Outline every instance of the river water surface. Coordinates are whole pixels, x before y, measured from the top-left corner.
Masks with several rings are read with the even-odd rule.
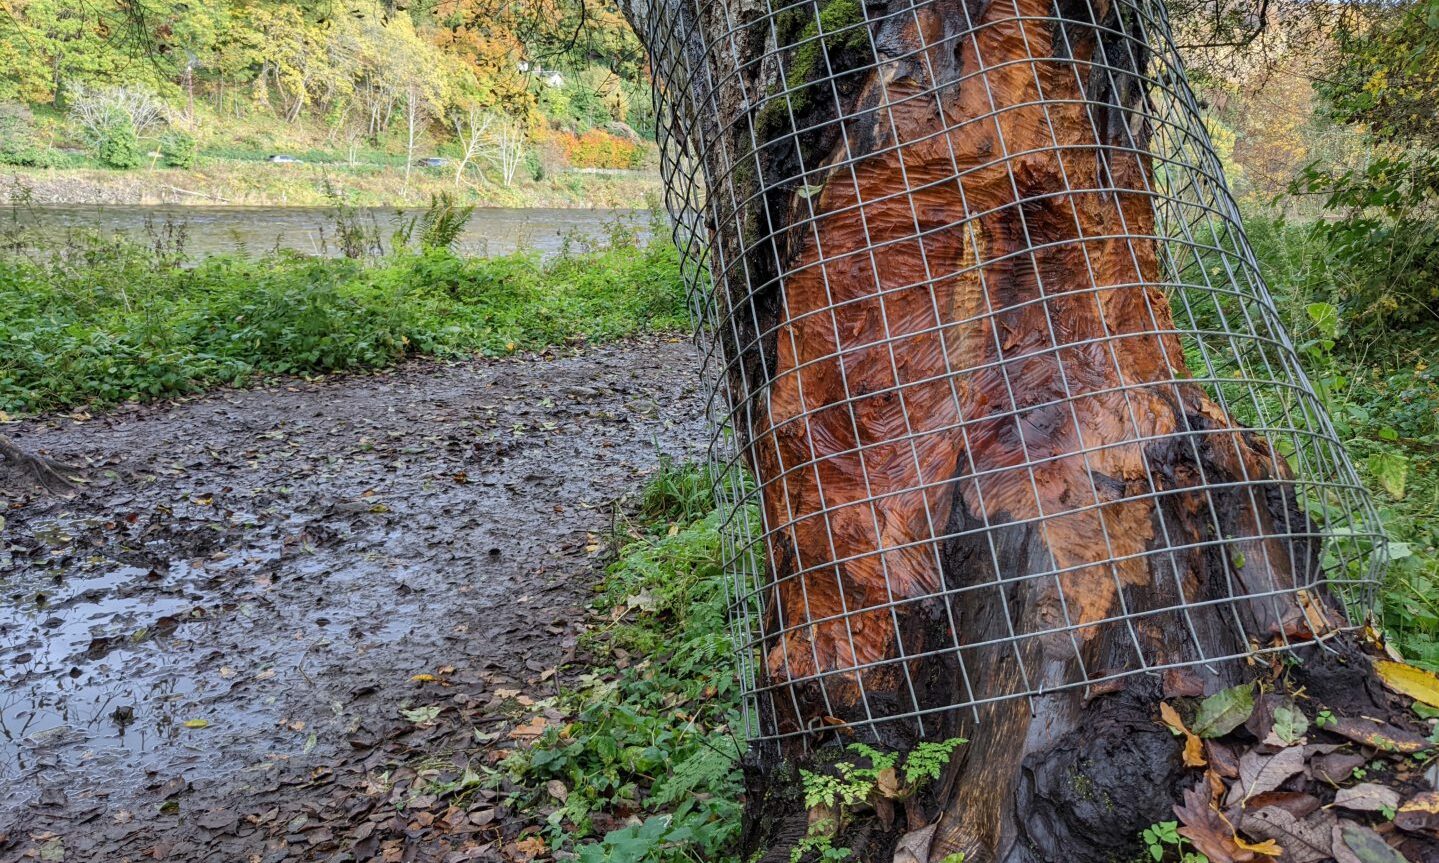
[[[145,243],[183,231],[183,251],[193,259],[219,253],[237,253],[257,256],[278,248],[319,255],[339,255],[337,209],[324,207],[246,207],[232,206],[36,205],[7,212],[3,218],[23,228],[40,229],[51,243],[58,233],[71,229],[121,234]],[[559,253],[567,238],[604,237],[617,223],[647,233],[649,213],[632,210],[518,208],[476,208],[456,246],[460,252],[475,255],[503,254],[524,248],[536,250],[546,257]],[[350,218],[379,237],[386,247],[402,221],[422,212],[385,207],[352,209]]]

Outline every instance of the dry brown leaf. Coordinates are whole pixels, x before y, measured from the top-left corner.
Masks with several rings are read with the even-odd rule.
[[[1349,779],[1354,769],[1363,765],[1367,760],[1365,756],[1355,753],[1337,752],[1312,759],[1309,765],[1309,773],[1313,778],[1333,785],[1337,785]]]
[[[544,839],[538,836],[532,836],[518,840],[515,844],[515,850],[522,855],[528,860],[540,855],[545,854],[548,850],[548,846]]]
[[[1160,712],[1163,723],[1177,735],[1182,735],[1185,741],[1183,749],[1183,761],[1186,767],[1203,767],[1207,763],[1204,753],[1204,746],[1200,738],[1189,730],[1175,709],[1166,702],[1160,702]]]
[[[1283,847],[1285,863],[1317,863],[1332,857],[1334,816],[1326,810],[1319,810],[1301,820],[1282,808],[1270,806],[1245,812],[1241,821],[1241,829],[1249,835],[1276,840]]]
[[[1373,719],[1341,717],[1328,722],[1323,726],[1323,730],[1381,751],[1413,754],[1428,748],[1431,744],[1422,736]]]
[[[1230,746],[1211,740],[1206,742],[1206,752],[1212,767],[1218,775],[1228,779],[1237,779],[1239,775],[1238,766],[1239,762],[1238,757]]]
[[[565,783],[557,779],[549,780],[546,784],[546,790],[550,795],[561,803],[565,803],[569,795],[569,791]]]
[[[1211,863],[1263,863],[1272,859],[1270,852],[1256,849],[1268,848],[1264,843],[1256,846],[1241,839],[1230,822],[1208,802],[1206,782],[1202,780],[1194,787],[1184,792],[1182,805],[1175,806],[1173,811],[1182,825],[1178,829],[1179,834],[1190,840],[1198,850],[1208,858]]]
[[[1419,794],[1403,803],[1398,807],[1394,821],[1396,826],[1405,831],[1439,838],[1439,792],[1430,791]]]
[[[1400,804],[1400,798],[1398,792],[1391,788],[1372,783],[1365,783],[1351,787],[1338,789],[1334,801],[1334,805],[1355,811],[1380,812],[1386,809],[1397,810]]]
[[[1271,755],[1265,755],[1254,750],[1247,752],[1240,759],[1239,778],[1233,785],[1225,802],[1226,807],[1236,805],[1258,794],[1271,791],[1304,768],[1304,749],[1300,747],[1289,747]]]
[[[518,740],[535,738],[543,733],[548,724],[548,720],[543,716],[537,715],[512,729],[508,734],[508,738]]]

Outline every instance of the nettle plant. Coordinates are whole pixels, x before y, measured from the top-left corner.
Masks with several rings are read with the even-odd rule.
[[[831,765],[834,773],[819,773],[802,769],[800,773],[805,805],[810,811],[809,826],[806,834],[791,851],[790,863],[799,863],[808,854],[814,854],[822,861],[841,861],[852,855],[850,849],[834,846],[833,840],[843,829],[848,818],[862,806],[879,808],[909,801],[925,783],[938,779],[957,747],[967,742],[964,738],[951,738],[946,740],[921,742],[901,758],[898,752],[884,752],[862,743],[851,743],[846,750],[869,762],[867,767],[844,759]],[[963,863],[957,860],[945,863]]]

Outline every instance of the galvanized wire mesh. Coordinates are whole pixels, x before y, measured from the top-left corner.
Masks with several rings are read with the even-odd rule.
[[[628,10],[652,58],[665,184],[712,384],[713,478],[728,519],[726,547],[749,738],[801,740],[819,729],[861,729],[904,720],[915,735],[933,734],[956,710],[979,718],[983,706],[1180,667],[1200,667],[1326,639],[1367,616],[1383,548],[1377,520],[1267,291],[1157,0],[898,0],[860,3],[853,0],[640,0]]]

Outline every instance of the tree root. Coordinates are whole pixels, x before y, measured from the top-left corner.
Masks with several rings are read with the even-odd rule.
[[[0,455],[48,494],[67,496],[74,493],[77,484],[84,481],[81,467],[27,452],[5,435],[0,435]]]

